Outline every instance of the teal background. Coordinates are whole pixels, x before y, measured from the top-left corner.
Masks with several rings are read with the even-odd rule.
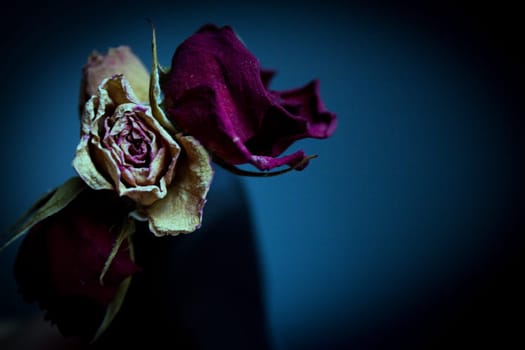
[[[197,4],[151,2],[121,6],[87,3],[75,6],[67,4],[13,10],[13,22],[6,23],[1,72],[2,100],[2,213],[0,225],[3,230],[41,194],[74,175],[71,162],[78,139],[77,101],[81,67],[92,50],[127,44],[150,66],[150,19],[156,27],[160,62],[168,66],[176,46],[204,23],[231,24],[264,67],[278,70],[272,89],[289,89],[320,78],[321,95],[328,109],[338,114],[338,128],[331,139],[300,141],[289,150],[304,149],[306,153],[319,155],[306,170],[268,179],[243,178],[257,231],[256,238],[272,340],[278,349],[390,348],[387,344],[450,344],[455,335],[465,344],[515,342],[523,308],[517,274],[522,273],[524,220],[524,158],[523,69],[515,43],[516,16],[509,10],[430,3],[426,5],[373,3],[368,5],[319,3],[235,3],[227,1]],[[7,269],[2,272],[0,315],[12,315],[30,311],[16,297],[16,289]],[[15,246],[0,257],[2,266],[10,266]]]

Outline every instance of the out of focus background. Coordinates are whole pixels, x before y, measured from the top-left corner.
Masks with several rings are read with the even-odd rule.
[[[424,4],[375,2],[349,4],[294,2],[149,2],[139,3],[82,3],[24,4],[3,13],[0,77],[2,114],[0,133],[1,205],[0,230],[5,230],[39,196],[75,174],[70,164],[79,138],[78,101],[81,68],[92,50],[102,51],[125,43],[150,67],[150,19],[156,28],[160,63],[168,67],[175,48],[203,24],[231,25],[265,68],[277,69],[272,89],[289,89],[319,78],[321,95],[327,108],[338,115],[338,129],[329,140],[302,140],[289,149],[319,155],[305,170],[273,178],[242,178],[256,230],[255,238],[267,319],[274,349],[385,349],[491,345],[497,349],[523,341],[523,256],[525,225],[524,157],[525,139],[522,38],[517,35],[521,20],[516,9],[503,2],[472,6],[432,2]],[[0,321],[32,313],[35,307],[26,305],[17,294],[11,270],[17,244],[0,254]]]

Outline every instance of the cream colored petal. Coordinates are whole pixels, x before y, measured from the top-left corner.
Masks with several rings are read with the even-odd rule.
[[[77,173],[87,185],[93,189],[97,190],[108,189],[114,189],[113,185],[108,182],[100,173],[93,162],[91,157],[89,153],[89,143],[90,141],[88,136],[84,136],[77,147],[75,156],[73,160],[73,166]]]
[[[149,184],[153,184],[157,182],[159,178],[159,173],[155,169],[162,169],[166,161],[166,157],[172,156],[170,154],[166,155],[166,149],[162,148],[157,150],[155,155],[153,159],[152,159],[145,175],[144,182]],[[169,180],[171,183],[172,175]],[[177,161],[172,161],[174,164]]]
[[[107,179],[111,181],[113,189],[118,189],[118,185],[121,179],[121,173],[117,163],[114,157],[112,156],[111,151],[103,147],[100,142],[98,136],[92,136],[91,142],[90,155],[93,162],[97,164],[101,172],[106,175]]]
[[[88,59],[88,61],[83,68],[83,76],[81,90],[81,105],[88,98],[96,93],[98,87],[103,80],[111,77],[117,74],[123,74],[130,83],[140,101],[144,102],[148,101],[149,85],[149,75],[144,65],[137,56],[136,57],[128,46],[121,46],[116,48],[110,48],[105,56],[94,52]]]
[[[128,103],[140,104],[140,99],[136,95],[133,89],[127,79],[122,75],[117,75],[103,81],[99,88],[105,90],[109,96],[112,102],[116,105],[120,105]]]
[[[146,206],[152,205],[152,204],[165,197],[168,193],[164,178],[159,181],[159,185],[154,185],[131,187],[127,187],[121,183],[118,191],[120,196],[126,196],[130,198],[139,204]]]
[[[172,181],[172,180],[177,162],[181,149],[177,143],[169,133],[163,127],[160,122],[151,115],[151,110],[148,110],[148,113],[144,113],[143,119],[151,128],[157,132],[166,148],[166,157],[172,158],[164,176],[166,180],[166,184],[169,185]]]
[[[192,137],[177,134],[176,139],[183,150],[178,160],[174,179],[165,198],[159,200],[149,207],[145,208],[149,221],[149,228],[156,236],[171,235],[176,235],[182,233],[190,233],[201,227],[202,217],[202,213],[206,200],[206,196],[212,181],[213,175],[209,154],[200,144],[197,140]]]
[[[84,106],[81,116],[81,135],[86,135],[90,134],[94,124],[96,117],[98,108],[100,110],[100,96],[94,96],[88,100]]]

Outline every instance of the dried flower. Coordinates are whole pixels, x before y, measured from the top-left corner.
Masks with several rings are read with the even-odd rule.
[[[96,92],[85,104],[81,120],[81,139],[72,164],[80,177],[92,188],[96,190],[108,189],[116,191],[120,196],[127,196],[136,202],[137,206],[133,217],[149,221],[150,230],[156,235],[172,235],[191,232],[200,227],[205,200],[213,175],[208,153],[194,137],[177,134],[159,106],[160,92],[155,47],[152,73],[149,81],[149,104],[141,103],[124,75],[119,74],[102,80]]]
[[[70,203],[63,209],[33,226],[26,235],[19,250],[15,264],[15,276],[23,296],[30,301],[37,301],[40,306],[47,311],[46,317],[56,324],[64,335],[82,335],[91,338],[102,321],[106,308],[113,300],[118,290],[127,279],[140,269],[134,263],[127,239],[123,241],[108,266],[101,282],[101,275],[116,242],[122,226],[127,218],[126,207],[114,192],[106,191],[96,191],[85,189]]]
[[[142,205],[148,206],[167,195],[167,187],[171,184],[180,148],[170,135],[152,115],[150,107],[139,102],[123,74],[103,80],[97,92],[85,105],[81,120],[81,139],[72,165],[84,181],[94,190],[107,189],[115,190],[122,196],[127,196]]]
[[[263,171],[286,165],[290,168],[271,172],[249,173],[258,176],[277,175],[292,169],[304,169],[310,158],[300,151],[284,156],[280,156],[292,143],[303,138],[327,138],[336,129],[336,116],[325,108],[319,96],[318,82],[314,81],[301,88],[284,91],[269,90],[268,85],[274,73],[261,69],[258,61],[239,40],[231,28],[206,25],[176,48],[169,71],[162,70],[157,61],[155,34],[152,43],[152,70],[149,74],[141,61],[125,46],[111,49],[104,55],[93,53],[84,67],[80,93],[81,121],[81,136],[72,165],[79,174],[40,199],[5,235],[0,250],[27,232],[15,262],[15,276],[25,299],[38,302],[46,312],[46,317],[54,322],[64,335],[79,335],[94,341],[107,329],[122,305],[133,275],[140,270],[134,260],[133,237],[136,219],[146,221],[152,234],[159,236],[193,232],[201,226],[203,209],[213,176],[210,152],[220,164],[242,174],[234,165],[248,163]]]
[[[336,127],[336,116],[325,109],[318,92],[318,82],[314,81],[301,88],[281,92],[269,90],[267,85],[273,73],[260,70],[259,62],[237,37],[232,29],[227,26],[220,28],[214,25],[207,25],[183,42],[177,49],[173,57],[171,68],[163,85],[167,114],[176,126],[195,137],[220,160],[231,165],[249,162],[261,170],[267,170],[284,165],[304,167],[307,158],[302,151],[278,158],[294,141],[304,138],[325,138],[331,135]]]

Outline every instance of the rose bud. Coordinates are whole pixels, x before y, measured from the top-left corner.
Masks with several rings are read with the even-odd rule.
[[[302,151],[278,158],[294,141],[304,138],[325,138],[331,136],[336,127],[336,115],[326,110],[319,96],[319,84],[315,80],[301,88],[284,91],[274,91],[267,89],[272,73],[261,70],[258,60],[242,43],[231,28],[227,26],[220,28],[214,25],[207,25],[183,42],[174,53],[172,64],[163,84],[167,115],[176,126],[197,139],[222,162],[232,165],[250,163],[262,171],[285,165],[304,168],[308,159]]]
[[[138,57],[134,55],[130,48],[126,46],[121,46],[107,50],[107,54],[103,55],[95,51],[89,56],[87,61],[82,70],[83,74],[81,82],[80,101],[81,108],[88,99],[97,92],[97,88],[103,80],[118,74],[123,74],[133,88],[138,100],[143,102],[148,101],[149,87],[149,74],[144,65]]]
[[[113,192],[85,189],[70,203],[64,209],[33,226],[26,235],[19,249],[14,268],[15,275],[21,294],[30,302],[36,301],[42,309],[46,310],[46,319],[53,321],[64,335],[72,335],[91,338],[101,323],[108,305],[112,302],[119,287],[123,281],[139,270],[138,266],[133,262],[127,239],[122,242],[108,268],[101,283],[101,274],[119,235],[120,229],[127,217],[127,206]]]

